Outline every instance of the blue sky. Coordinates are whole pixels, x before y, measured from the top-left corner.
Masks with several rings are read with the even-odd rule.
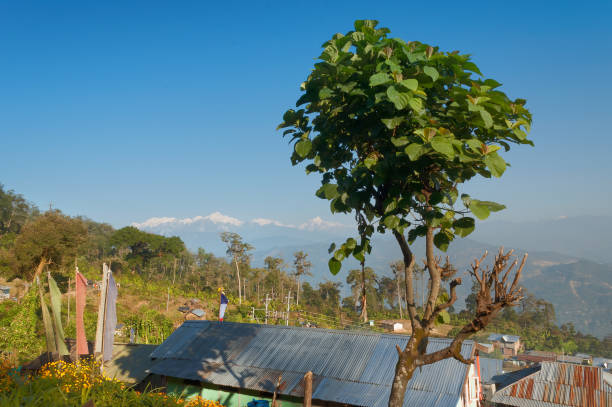
[[[290,147],[275,129],[284,111],[293,105],[323,42],[336,32],[348,32],[356,18],[374,18],[392,30],[392,35],[472,54],[485,76],[497,79],[510,96],[526,98],[534,117],[532,135],[536,148],[522,146],[504,157],[513,165],[501,180],[472,182],[465,190],[475,196],[508,204],[508,209],[494,218],[520,221],[586,214],[606,214],[612,202],[610,107],[612,60],[612,7],[610,2],[305,2],[39,2],[17,1],[0,3],[0,183],[23,194],[44,209],[51,203],[71,215],[81,214],[119,226],[156,217],[190,217],[218,212],[241,219],[266,218],[296,224],[317,216],[332,220],[327,203],[313,196],[320,180],[289,164]]]

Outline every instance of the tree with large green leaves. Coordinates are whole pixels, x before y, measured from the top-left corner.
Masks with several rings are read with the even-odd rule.
[[[336,34],[323,45],[323,51],[307,79],[301,86],[302,94],[296,104],[297,108],[286,111],[279,126],[294,144],[291,160],[293,165],[305,163],[307,172],[322,175],[322,185],[316,193],[318,197],[329,200],[332,213],[352,213],[357,219],[359,241],[351,237],[338,247],[330,247],[329,269],[334,275],[339,271],[343,260],[351,255],[361,262],[371,250],[370,240],[375,232],[393,234],[403,255],[407,309],[413,333],[405,349],[399,351],[389,406],[401,406],[408,380],[417,367],[451,357],[467,362],[459,353],[463,340],[484,327],[500,309],[515,303],[520,294],[516,279],[507,280],[509,253],[499,252],[494,265],[483,275],[478,259],[472,271],[481,286],[475,319],[463,328],[448,348],[427,355],[427,339],[435,322],[439,320],[456,299],[455,290],[461,279],[451,280],[449,301],[439,305],[438,296],[442,280],[450,277],[452,269],[439,264],[434,248],[445,251],[453,239],[469,235],[475,228],[475,218],[484,219],[505,206],[494,202],[472,198],[462,190],[464,183],[479,175],[486,178],[500,177],[508,166],[501,154],[513,144],[533,144],[527,137],[532,121],[524,99],[512,99],[500,90],[501,83],[484,77],[469,56],[456,52],[443,52],[437,47],[390,37],[388,28],[379,28],[375,20],[358,20],[348,34]],[[423,311],[418,315],[414,300],[413,277],[415,258],[410,245],[418,238],[426,238],[426,263],[430,281]],[[518,266],[515,276],[519,276],[522,268]]]

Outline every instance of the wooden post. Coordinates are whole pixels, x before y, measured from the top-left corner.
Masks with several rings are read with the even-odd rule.
[[[311,407],[312,405],[312,380],[313,372],[309,371],[305,374],[304,379],[304,395],[303,406],[306,407]]]
[[[280,389],[281,385],[282,375],[279,375],[276,386],[275,391],[274,391],[272,400],[271,407],[277,407],[277,401],[276,403],[277,393]]]

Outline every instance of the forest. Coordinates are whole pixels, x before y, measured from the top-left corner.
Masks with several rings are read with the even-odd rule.
[[[185,318],[175,309],[185,301],[198,300],[214,320],[217,301],[217,288],[224,286],[232,304],[227,320],[246,322],[263,322],[266,302],[270,310],[279,310],[278,317],[268,323],[285,323],[280,314],[290,305],[289,323],[340,329],[381,329],[377,326],[370,327],[367,321],[405,318],[406,310],[400,261],[389,262],[392,278],[387,271],[368,268],[347,271],[345,282],[352,294],[342,299],[340,283],[327,281],[312,283],[308,253],[298,250],[291,259],[267,257],[262,268],[251,265],[251,255],[255,249],[238,234],[227,232],[218,236],[227,246],[226,257],[218,257],[202,248],[191,252],[179,237],[170,237],[144,232],[132,226],[117,229],[81,216],[71,217],[54,208],[43,212],[21,195],[0,185],[0,285],[9,284],[13,289],[14,299],[0,302],[0,351],[15,354],[22,360],[37,356],[44,348],[39,300],[30,287],[36,276],[48,271],[53,275],[64,293],[68,292],[75,265],[92,281],[100,278],[102,263],[109,264],[122,288],[118,307],[119,319],[128,329],[135,328],[137,343],[161,343]],[[567,354],[579,352],[612,358],[612,336],[603,340],[577,331],[571,323],[557,326],[553,305],[526,292],[518,307],[505,309],[478,338],[486,338],[491,331],[520,335],[527,349],[550,350]],[[458,310],[450,308],[442,323],[452,326],[450,336],[471,318],[476,303],[474,291],[466,300],[467,309]],[[416,267],[415,297],[418,312],[422,312],[422,292],[428,281],[422,268]],[[85,322],[89,339],[95,331],[96,295],[89,297]],[[74,323],[64,306],[67,336],[74,335]],[[448,298],[447,290],[441,290],[440,302]]]

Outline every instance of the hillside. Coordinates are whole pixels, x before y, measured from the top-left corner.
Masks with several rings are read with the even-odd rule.
[[[574,263],[553,265],[525,275],[524,284],[533,294],[554,304],[558,323],[573,322],[578,330],[592,334],[599,337],[612,333],[612,316],[609,312],[612,308],[612,266],[600,264],[585,260],[580,260]]]

